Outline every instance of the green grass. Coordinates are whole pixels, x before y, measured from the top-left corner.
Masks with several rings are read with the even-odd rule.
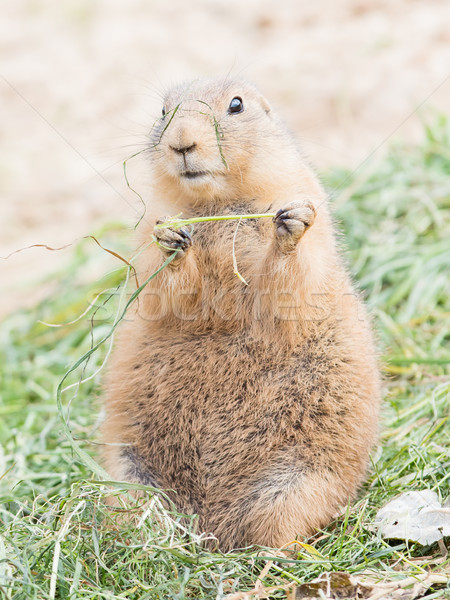
[[[120,264],[100,282],[86,284],[87,275],[103,264],[105,272],[111,268],[111,258],[86,240],[76,249],[64,275],[58,273],[59,291],[31,311],[15,312],[0,326],[0,598],[16,599],[222,598],[231,593],[251,589],[271,556],[256,549],[225,555],[205,551],[194,519],[188,528],[179,514],[166,512],[150,490],[150,510],[137,524],[122,518],[123,511],[140,512],[130,504],[122,509],[108,507],[104,502],[111,489],[78,457],[74,444],[95,458],[99,409],[99,375],[63,393],[63,411],[74,440],[65,436],[56,401],[56,388],[69,367],[109,332],[120,301],[118,287],[126,272]],[[306,583],[324,571],[370,572],[382,579],[401,579],[430,570],[449,573],[449,561],[442,561],[438,546],[425,547],[400,541],[387,543],[371,527],[377,508],[400,492],[428,488],[436,490],[443,501],[450,495],[450,378],[448,368],[450,328],[449,282],[450,246],[450,121],[439,117],[424,129],[424,142],[418,147],[395,146],[380,162],[369,164],[353,175],[344,170],[328,173],[324,179],[333,199],[351,269],[363,289],[374,318],[385,366],[386,388],[383,430],[380,450],[373,455],[373,470],[357,501],[313,542],[319,555],[305,549],[293,560],[276,559],[261,583],[271,589],[270,598],[286,598],[288,584]],[[107,353],[107,342],[69,377],[64,386],[96,373]],[[109,288],[94,302],[99,308],[90,327],[92,312],[73,325],[50,329],[37,321],[63,322],[73,320],[101,290]],[[103,244],[122,253],[128,233],[111,226],[99,235]],[[449,597],[450,588],[443,585],[430,589],[428,598]],[[117,495],[125,486],[114,485]],[[129,297],[122,296],[122,308]]]

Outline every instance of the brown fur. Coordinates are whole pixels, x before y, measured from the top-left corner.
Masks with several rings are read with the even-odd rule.
[[[233,272],[232,243],[237,221],[196,225],[191,242],[187,236],[164,228],[157,233],[162,244],[182,249],[174,262],[159,274],[142,293],[139,308],[120,331],[106,384],[104,442],[129,446],[105,445],[104,465],[113,477],[174,490],[171,497],[181,511],[199,514],[201,529],[215,533],[223,550],[252,543],[278,547],[300,535],[307,536],[327,524],[339,507],[352,499],[365,474],[369,452],[377,438],[380,385],[373,340],[365,312],[340,259],[324,192],[291,138],[264,98],[248,83],[230,80],[193,82],[172,90],[165,100],[167,115],[153,127],[151,156],[155,200],[165,202],[170,216],[183,212],[183,216],[291,211],[276,218],[241,222],[236,237],[235,253],[239,270],[249,284],[246,288]],[[153,244],[141,256],[141,276],[154,272],[168,254]],[[242,97],[245,111],[234,115],[227,112],[232,97]],[[182,176],[185,170],[213,172],[193,180]],[[144,227],[142,239],[149,242],[154,221]]]

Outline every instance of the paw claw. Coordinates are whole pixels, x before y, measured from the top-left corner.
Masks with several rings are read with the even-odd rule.
[[[291,240],[291,245],[296,243],[302,237],[305,232],[313,223],[315,218],[316,212],[312,203],[306,200],[300,201],[293,201],[277,211],[273,220],[276,227],[276,231],[277,235],[280,239]]]
[[[185,228],[175,229],[168,227],[167,228],[157,229],[154,230],[154,234],[155,238],[158,243],[160,248],[165,254],[169,253],[173,250],[178,250],[179,255],[183,256],[192,245],[192,238],[189,231]],[[167,221],[167,217],[157,221],[158,225]]]

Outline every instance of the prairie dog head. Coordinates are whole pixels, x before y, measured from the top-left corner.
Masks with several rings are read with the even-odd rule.
[[[171,89],[164,98],[161,117],[155,124],[150,135],[150,144],[154,173],[158,186],[171,195],[184,198],[193,203],[215,200],[230,200],[241,195],[250,196],[278,171],[277,163],[279,147],[286,144],[286,133],[281,134],[278,122],[273,116],[269,103],[252,85],[244,81],[227,79],[220,79],[194,81]]]

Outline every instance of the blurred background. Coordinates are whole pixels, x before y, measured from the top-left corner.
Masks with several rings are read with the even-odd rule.
[[[126,187],[122,165],[124,159],[143,148],[146,133],[161,110],[161,94],[171,84],[185,78],[233,74],[254,81],[296,133],[312,163],[321,171],[337,165],[356,170],[367,159],[377,158],[395,138],[414,142],[422,130],[421,118],[432,109],[447,111],[450,104],[450,2],[443,0],[317,0],[310,2],[295,0],[169,0],[73,0],[20,0],[1,2],[0,33],[0,257],[25,246],[40,243],[55,247],[67,244],[113,220],[134,224],[140,211],[139,201]],[[0,261],[0,317],[19,306],[30,305],[47,291],[37,282],[63,264],[64,253],[34,248]],[[131,182],[148,202],[145,160],[140,157],[128,168]]]

